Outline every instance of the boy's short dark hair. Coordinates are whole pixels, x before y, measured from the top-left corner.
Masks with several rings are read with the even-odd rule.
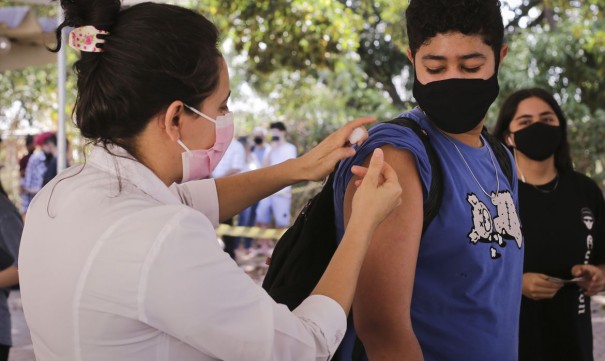
[[[465,35],[481,35],[485,43],[493,48],[498,65],[500,50],[504,41],[504,27],[500,8],[501,4],[499,0],[411,0],[406,12],[407,32],[411,53],[414,56],[420,47],[430,39],[441,33],[459,32]]]
[[[34,141],[34,136],[30,134],[28,134],[27,136],[26,134],[25,140],[25,144],[28,145],[33,145]]]
[[[270,124],[270,129],[277,129],[281,131],[286,131],[286,128],[284,123],[280,121],[276,122],[274,122]]]

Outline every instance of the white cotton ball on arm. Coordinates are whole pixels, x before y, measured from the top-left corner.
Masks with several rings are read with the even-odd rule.
[[[355,128],[349,137],[349,142],[352,144],[354,144],[361,140],[367,132],[364,127],[358,127],[356,128]]]

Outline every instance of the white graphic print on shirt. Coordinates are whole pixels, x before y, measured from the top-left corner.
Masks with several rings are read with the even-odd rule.
[[[472,244],[480,243],[495,243],[501,248],[505,247],[507,240],[515,240],[519,249],[521,249],[522,241],[522,237],[520,223],[510,191],[504,191],[497,194],[491,193],[491,201],[496,207],[498,213],[496,217],[493,217],[487,206],[473,193],[467,194],[467,202],[472,206],[473,226],[468,236]],[[495,259],[500,258],[501,254],[497,252],[497,248],[490,246],[490,258]]]
[[[593,237],[590,231],[592,230],[594,223],[594,216],[590,208],[584,206],[581,211],[582,220],[584,224],[589,232],[586,238],[586,251],[583,264],[590,264],[591,255],[593,247]],[[583,289],[579,289],[578,302],[578,314],[584,314],[586,311],[586,299],[583,293]]]
[[[594,217],[591,210],[589,208],[585,207],[581,209],[582,219],[584,223],[588,230],[592,230],[592,229],[594,222]]]

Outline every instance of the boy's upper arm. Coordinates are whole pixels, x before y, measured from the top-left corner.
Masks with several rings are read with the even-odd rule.
[[[360,274],[353,307],[357,329],[380,329],[390,333],[411,332],[410,307],[417,259],[423,223],[423,198],[421,181],[414,156],[408,151],[397,149],[391,146],[383,146],[385,160],[396,170],[402,189],[402,203],[375,231]],[[351,203],[355,190],[354,177],[347,186],[344,203],[344,220],[346,225],[351,213]],[[370,160],[366,159],[365,164]]]

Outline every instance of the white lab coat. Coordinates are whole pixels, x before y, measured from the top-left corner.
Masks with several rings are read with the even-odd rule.
[[[63,172],[38,193],[30,206],[21,243],[19,262],[22,299],[26,320],[30,329],[37,361],[197,360],[328,360],[342,339],[346,326],[346,315],[336,301],[324,296],[311,296],[293,312],[276,303],[241,270],[218,245],[213,225],[218,224],[218,202],[214,180],[197,181],[168,188],[147,168],[133,159],[121,148],[112,147],[113,156],[101,147],[95,147],[85,166],[75,166]]]

